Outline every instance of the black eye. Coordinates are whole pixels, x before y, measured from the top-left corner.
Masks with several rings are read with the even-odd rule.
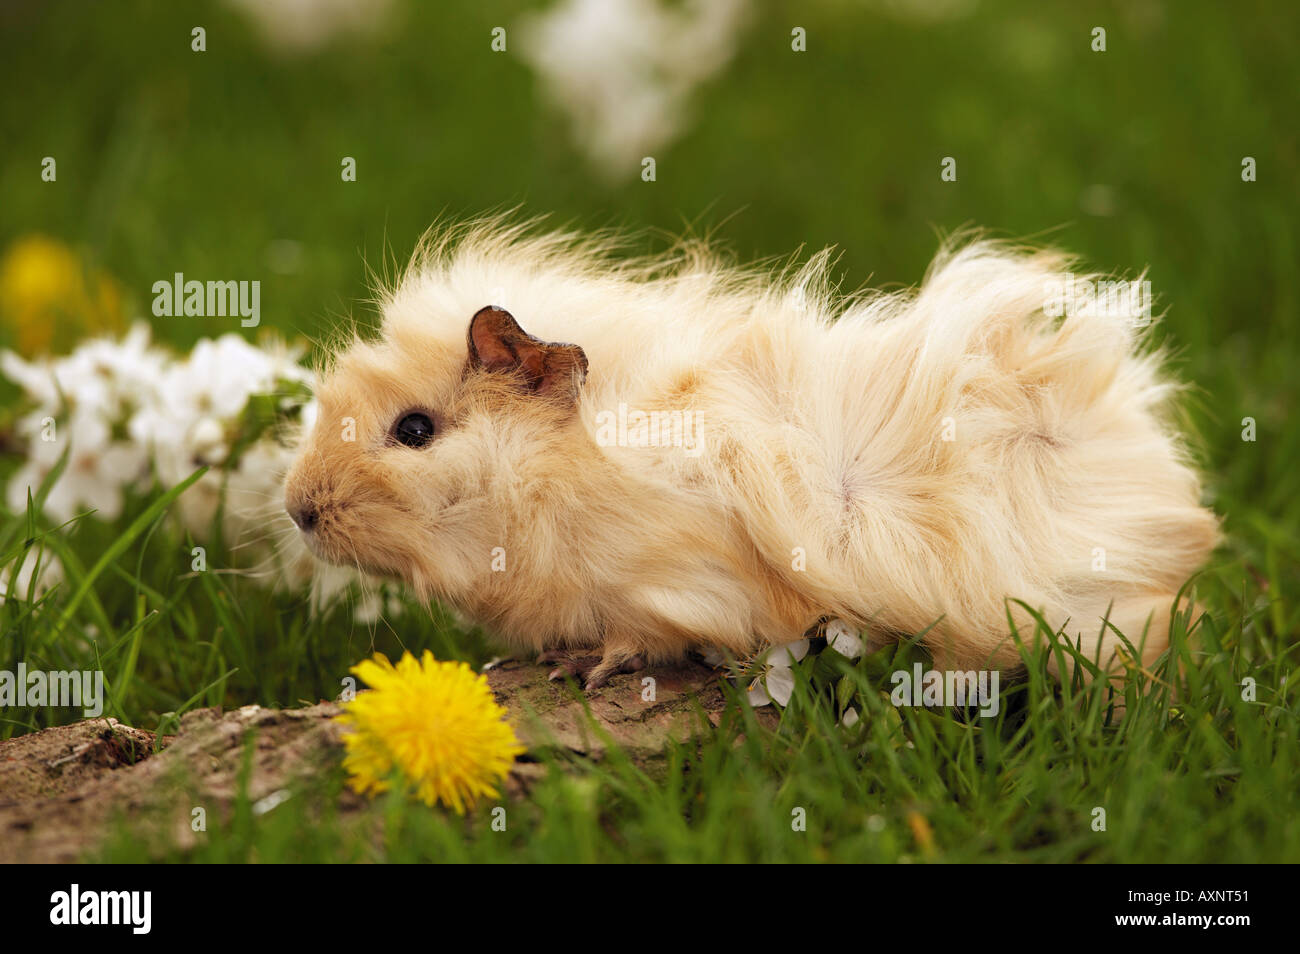
[[[416,412],[405,415],[395,425],[393,434],[397,441],[406,446],[414,448],[421,448],[430,442],[434,436],[434,423],[428,415]]]

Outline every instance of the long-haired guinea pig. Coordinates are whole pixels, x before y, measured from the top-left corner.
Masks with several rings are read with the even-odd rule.
[[[823,617],[838,617],[883,638],[920,635],[940,667],[1014,668],[1021,660],[1011,628],[1034,632],[1029,606],[1103,669],[1151,663],[1166,647],[1175,595],[1217,544],[1218,521],[1200,502],[1200,483],[1170,416],[1174,384],[1132,314],[1078,298],[1087,285],[1062,256],[979,242],[947,246],[915,292],[837,296],[828,280],[829,254],[775,273],[726,267],[706,248],[689,246],[656,260],[618,260],[602,242],[488,223],[430,237],[397,287],[383,293],[381,333],[344,344],[321,371],[318,418],[287,478],[286,508],[320,559],[408,581],[422,597],[445,601],[519,649],[565,658],[591,689],[617,673],[698,650],[746,656],[799,638]],[[1132,660],[1116,630],[1140,650]]]

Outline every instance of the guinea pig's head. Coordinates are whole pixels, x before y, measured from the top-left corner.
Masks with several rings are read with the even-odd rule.
[[[324,561],[407,580],[423,594],[456,597],[475,584],[522,514],[546,494],[550,476],[573,470],[572,449],[580,440],[576,406],[587,368],[586,354],[576,345],[545,342],[525,332],[508,311],[489,306],[472,315],[466,336],[438,335],[414,322],[403,323],[373,342],[356,342],[336,357],[317,385],[318,414],[287,476],[285,506],[310,549]]]

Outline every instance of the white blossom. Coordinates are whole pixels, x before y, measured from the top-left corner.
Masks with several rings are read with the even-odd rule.
[[[64,579],[62,566],[53,554],[34,547],[27,552],[13,580],[11,567],[7,567],[0,574],[0,603],[9,597],[12,582],[12,589],[19,599],[25,599],[30,591],[37,599]],[[32,583],[35,574],[36,582],[33,590]]]
[[[274,342],[258,348],[234,334],[200,341],[188,356],[176,357],[150,343],[148,326],[139,322],[120,340],[98,339],[85,342],[67,356],[28,361],[8,352],[0,354],[0,371],[20,385],[35,409],[18,420],[17,433],[27,442],[27,458],[8,483],[6,498],[11,511],[21,512],[66,451],[69,457],[63,472],[50,489],[42,509],[59,524],[91,510],[100,521],[119,518],[128,489],[148,491],[154,477],[165,487],[173,487],[205,464],[212,469],[178,499],[174,513],[198,539],[206,535],[226,492],[223,531],[233,545],[240,546],[251,531],[263,536],[281,513],[281,480],[294,454],[291,445],[272,432],[248,445],[235,465],[229,459],[247,404],[256,394],[273,393],[287,384],[312,385],[312,375],[298,364],[300,352]],[[301,394],[280,403],[302,403]]]
[[[752,706],[761,707],[774,701],[783,707],[788,704],[793,692],[795,681],[792,669],[794,664],[805,657],[809,650],[809,639],[803,639],[769,650],[760,661],[760,672],[748,689],[747,698]]]
[[[393,7],[393,0],[227,0],[228,5],[243,12],[254,25],[266,45],[279,53],[305,53],[318,50],[337,38],[378,32],[386,25]]]
[[[843,620],[836,618],[827,623],[824,633],[828,646],[847,658],[856,658],[862,655],[864,651],[864,645],[861,635],[856,630]]]
[[[538,73],[545,92],[568,117],[576,139],[598,170],[613,182],[639,174],[641,158],[672,142],[687,126],[690,98],[695,88],[725,68],[733,56],[746,5],[744,0],[687,0],[682,4],[663,0],[564,0],[546,13],[529,17],[521,25],[521,55]]]

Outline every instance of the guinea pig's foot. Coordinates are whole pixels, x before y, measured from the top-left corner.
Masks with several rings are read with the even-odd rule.
[[[571,678],[582,681],[601,663],[601,657],[594,655],[578,655],[561,651],[552,651],[539,655],[538,664],[556,664],[555,668],[549,673],[548,679],[553,681]]]
[[[624,656],[613,656],[607,653],[605,657],[590,655],[576,655],[559,650],[542,653],[538,658],[538,664],[557,664],[548,677],[551,681],[569,677],[582,681],[587,692],[605,686],[613,675],[637,672],[646,666],[644,659],[640,655]]]
[[[613,675],[634,673],[645,668],[646,664],[643,658],[638,655],[611,657],[608,653],[588,675],[585,685],[586,692],[603,687]]]
[[[568,651],[560,649],[555,649],[542,652],[536,657],[536,665],[544,665],[561,663],[566,661],[573,657],[572,653]]]

